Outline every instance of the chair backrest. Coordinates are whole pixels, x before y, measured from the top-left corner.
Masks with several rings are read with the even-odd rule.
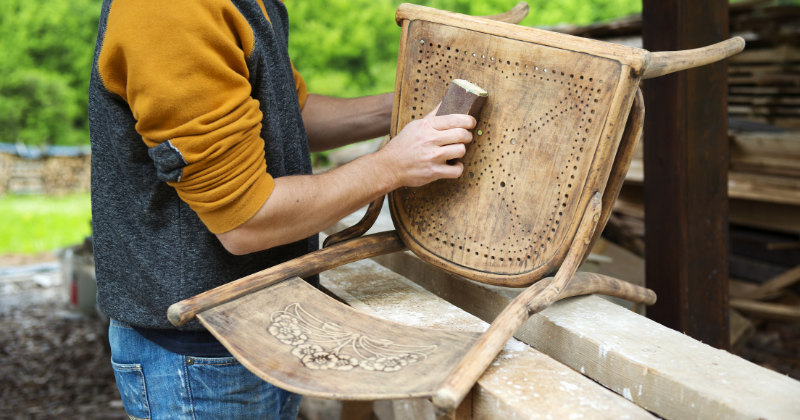
[[[396,14],[402,29],[391,136],[415,119],[422,118],[435,108],[453,79],[466,79],[490,92],[465,156],[461,160],[466,168],[459,179],[441,180],[419,188],[404,187],[390,194],[390,209],[398,233],[409,248],[423,259],[452,272],[481,282],[511,286],[525,286],[553,272],[562,264],[591,195],[604,191],[639,81],[650,57],[647,51],[412,5],[402,5]]]

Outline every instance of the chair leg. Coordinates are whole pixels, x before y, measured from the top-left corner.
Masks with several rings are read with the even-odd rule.
[[[531,314],[558,300],[560,295],[568,286],[573,275],[580,264],[584,253],[590,242],[601,211],[601,193],[595,193],[586,209],[565,260],[555,277],[544,290],[534,284],[524,291],[506,307],[464,357],[441,387],[437,390],[432,399],[439,415],[447,413],[455,409],[506,343]]]

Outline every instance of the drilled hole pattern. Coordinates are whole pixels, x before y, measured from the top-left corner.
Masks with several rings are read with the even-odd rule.
[[[440,181],[418,188],[405,187],[393,193],[393,204],[401,225],[420,245],[437,256],[466,267],[500,274],[517,274],[530,271],[546,263],[562,245],[573,220],[598,142],[619,72],[617,63],[610,60],[598,69],[597,58],[539,45],[485,35],[475,38],[470,31],[424,22],[413,22],[410,29],[405,74],[402,86],[397,127],[401,127],[430,113],[441,100],[452,79],[467,79],[486,89],[491,97],[483,109],[466,154],[461,160],[465,170],[460,178]]]

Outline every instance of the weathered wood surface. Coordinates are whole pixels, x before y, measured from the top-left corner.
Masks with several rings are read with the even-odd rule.
[[[290,391],[320,398],[348,400],[364,400],[429,397],[445,379],[452,365],[463,356],[478,338],[479,334],[469,332],[423,329],[379,319],[342,304],[296,277],[198,314],[200,321],[249,370],[268,382]]]
[[[473,388],[473,419],[488,419],[575,418],[653,418],[650,414],[547,356],[517,341],[512,339]],[[323,286],[358,310],[411,326],[441,330],[481,332],[488,328],[488,324],[448,303],[405,278],[371,261],[365,260],[322,273],[321,282]],[[415,400],[429,407],[427,413],[434,412],[428,400]]]
[[[438,389],[432,400],[438,411],[448,412],[454,409],[507,341],[532,314],[542,311],[556,301],[572,296],[595,293],[604,293],[651,305],[655,302],[655,294],[651,291],[615,279],[596,276],[577,275],[576,270],[583,260],[600,216],[602,203],[600,193],[595,193],[584,215],[566,258],[554,278],[543,279],[519,293],[493,321],[489,328],[470,349],[448,377],[446,383]]]
[[[711,45],[705,47],[688,50],[676,51],[654,52],[650,54],[651,59],[650,64],[641,79],[648,79],[658,77],[678,71],[684,70],[711,64],[739,53],[744,49],[745,45],[744,39],[740,37],[736,37]]]
[[[800,382],[760,367],[724,351],[717,350],[599,298],[593,296],[567,299],[530,318],[517,332],[516,337],[579,371],[615,391],[662,417],[672,419],[705,418],[793,419],[800,416]],[[488,322],[492,321],[520,291],[477,283],[439,270],[407,251],[373,258],[377,262],[407,278],[458,307]],[[371,232],[393,229],[387,215],[382,214]],[[346,219],[338,225],[339,230],[352,223]],[[351,217],[357,220],[358,214]]]
[[[639,74],[648,53],[637,50],[440,11],[419,6],[401,5],[397,17],[404,20],[403,47],[400,52],[396,89],[393,134],[412,121],[432,111],[453,79],[467,79],[490,93],[465,156],[460,159],[466,169],[459,179],[443,180],[420,187],[398,189],[389,196],[400,238],[421,258],[475,280],[495,284],[526,286],[559,268],[568,251],[584,210],[595,192],[604,190],[636,91]],[[480,21],[482,25],[468,26],[472,21]]]

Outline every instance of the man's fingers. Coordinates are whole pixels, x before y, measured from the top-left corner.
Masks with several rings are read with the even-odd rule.
[[[464,165],[460,162],[456,161],[452,165],[444,164],[438,168],[441,175],[438,179],[447,178],[458,178],[463,172]]]
[[[466,151],[465,145],[460,143],[452,144],[440,147],[439,153],[440,152],[439,156],[446,161],[463,157],[465,155]]]
[[[430,126],[435,129],[441,131],[455,128],[472,129],[476,124],[476,120],[471,116],[463,114],[450,114],[452,115],[438,116],[431,117]]]
[[[472,133],[462,128],[457,128],[444,131],[440,131],[434,136],[431,137],[435,144],[442,146],[452,144],[463,144],[471,142],[473,138]]]

